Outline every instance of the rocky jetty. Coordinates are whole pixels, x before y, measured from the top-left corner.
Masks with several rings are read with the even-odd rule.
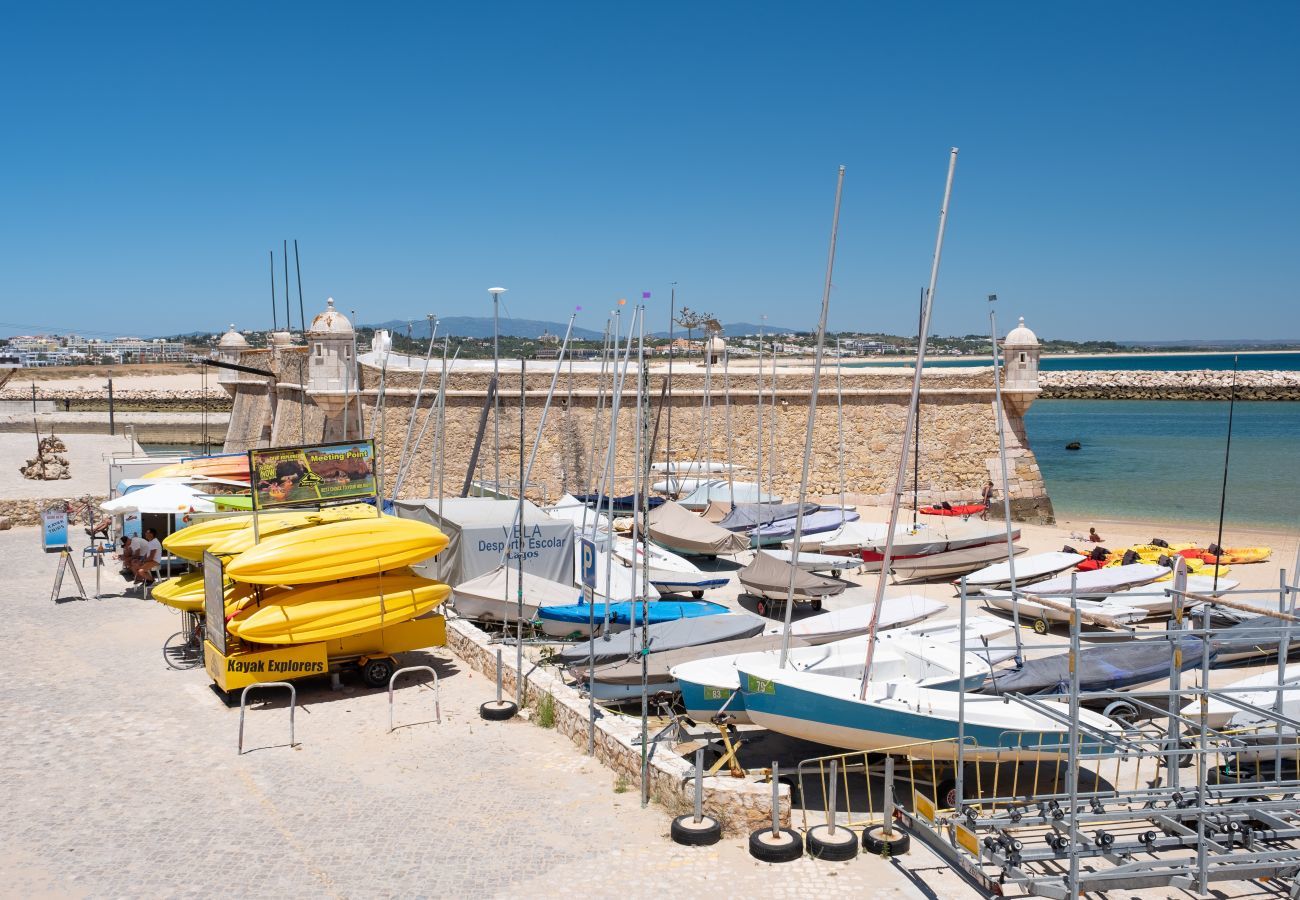
[[[197,411],[205,409],[212,411],[228,411],[231,407],[230,395],[220,388],[206,391],[200,390],[115,390],[114,395],[114,408],[118,411]],[[58,387],[57,383],[38,385],[34,396],[30,386],[0,390],[0,399],[29,403],[33,400],[54,402],[57,409],[68,411],[104,411],[108,409],[108,396],[106,391]]]
[[[1218,370],[1157,371],[1133,370],[1107,371],[1059,371],[1038,373],[1042,399],[1206,400],[1229,400],[1232,394],[1233,372]],[[1236,397],[1240,400],[1300,400],[1300,372],[1244,370],[1237,373]]]
[[[19,471],[23,478],[34,480],[62,480],[71,478],[70,463],[64,454],[68,451],[66,445],[56,436],[50,435],[39,440],[37,457],[27,459],[25,466],[20,466]]]

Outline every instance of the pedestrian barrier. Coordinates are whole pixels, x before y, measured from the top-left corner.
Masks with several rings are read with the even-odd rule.
[[[267,682],[248,685],[241,691],[238,748],[238,754],[242,755],[243,749],[246,703],[249,691],[260,688],[284,687],[290,691],[291,703],[289,708],[290,748],[296,746],[294,728],[294,716],[296,704],[296,688],[290,682]]]
[[[431,666],[421,665],[398,668],[390,678],[388,690],[388,709],[389,719],[388,732],[390,733],[395,730],[393,718],[394,690],[395,682],[400,675],[407,672],[426,671],[432,676],[433,683],[436,724],[441,724],[440,699],[440,683],[436,672]]]

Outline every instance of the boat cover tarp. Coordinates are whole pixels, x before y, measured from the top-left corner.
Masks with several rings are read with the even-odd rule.
[[[723,501],[712,498],[700,515],[705,520],[716,524],[726,517],[731,512],[731,505],[729,501]]]
[[[647,674],[649,684],[663,684],[673,680],[669,672],[674,667],[695,660],[780,649],[783,636],[770,634],[692,646],[652,653],[647,658]],[[639,684],[641,679],[641,663],[639,658],[631,659],[623,658],[596,665],[595,680],[601,683],[626,685]],[[572,676],[586,680],[585,658],[569,669]],[[800,639],[792,636],[790,643],[791,648],[808,645]]]
[[[1093,647],[1083,650],[1079,655],[1081,691],[1120,689],[1150,682],[1169,675],[1174,644],[1172,639],[1161,637]],[[990,676],[981,691],[994,694],[994,678],[998,692],[1019,692],[1029,694],[1055,694],[1068,692],[1070,681],[1068,652],[1049,657],[1027,661],[1020,669]],[[1212,663],[1233,661],[1244,657],[1276,653],[1280,635],[1279,621],[1270,617],[1263,617],[1226,628],[1212,639],[1210,650]],[[1199,637],[1188,635],[1181,638],[1184,671],[1200,667],[1202,660],[1202,643]]]
[[[453,602],[462,597],[473,600],[504,602],[508,604],[517,603],[519,582],[517,566],[502,566],[468,581],[455,585],[452,592]],[[541,606],[572,603],[582,596],[581,589],[571,584],[564,584],[530,573],[525,569],[523,576],[523,599],[526,613]]]
[[[785,594],[789,589],[792,571],[794,575],[794,595],[796,599],[833,596],[843,592],[847,586],[845,582],[819,576],[794,567],[777,559],[765,552],[759,551],[752,562],[738,573],[738,577],[743,586],[752,593]]]
[[[590,537],[593,529],[600,535],[608,536],[611,529],[608,517],[602,512],[593,511],[588,505],[581,502],[571,494],[563,494],[555,504],[544,508],[546,513],[557,519],[566,519],[574,523],[575,534]]]
[[[1065,574],[1040,582],[1027,589],[1031,593],[1041,596],[1069,595],[1073,583],[1079,595],[1090,594],[1107,594],[1148,583],[1169,573],[1169,568],[1153,564],[1136,563],[1128,565]]]
[[[800,508],[798,503],[775,504],[771,503],[736,503],[726,517],[717,524],[731,531],[748,531],[758,526],[775,522],[795,516]],[[806,516],[822,508],[816,503],[805,503],[802,508]]]
[[[441,516],[437,499],[397,500],[395,506],[397,517],[424,521],[437,527],[449,537],[448,547],[433,558],[414,566],[419,573],[454,586],[494,570],[504,562],[514,568],[519,564],[519,542],[515,533],[514,523],[519,504],[518,500],[472,497],[443,499]],[[528,501],[523,502],[523,570],[555,582],[570,584],[574,581],[574,527],[571,521],[553,518]]]
[[[688,647],[750,637],[760,634],[768,624],[768,620],[746,613],[733,613],[663,622],[648,626],[648,649],[651,654]],[[640,628],[597,637],[594,641],[596,662],[627,659],[640,652],[642,636]],[[589,659],[589,642],[584,641],[568,647],[557,654],[557,660],[564,664],[576,664],[585,666]]]
[[[648,518],[648,532],[651,539],[675,551],[697,555],[714,556],[735,554],[749,547],[749,538],[731,532],[705,520],[673,502],[667,502],[650,512]]]
[[[1156,638],[1086,648],[1078,656],[1080,689],[1084,691],[1123,689],[1155,680],[1169,673],[1175,643],[1170,639]],[[981,689],[983,693],[1059,694],[1068,692],[1071,678],[1068,652],[1049,657],[1027,660],[1021,668],[990,675]],[[1181,640],[1183,652],[1183,670],[1198,667],[1201,661],[1201,640],[1193,636],[1184,636]]]
[[[732,612],[726,607],[715,603],[699,601],[658,601],[646,604],[646,618],[651,625],[660,622],[720,615]],[[541,607],[538,612],[540,619],[556,622],[586,624],[589,620],[588,606],[584,601],[573,604]],[[610,623],[621,625],[637,625],[642,621],[641,602],[623,602],[608,605]],[[603,621],[606,605],[598,599],[595,603],[597,622]]]
[[[650,509],[654,509],[665,502],[664,498],[651,496],[647,499],[633,494],[629,494],[610,498],[598,493],[573,494],[574,499],[593,508],[608,512],[611,499],[613,503],[613,510],[615,514],[629,514],[639,511],[635,503],[647,502]]]
[[[738,505],[748,503],[765,504],[773,500],[772,496],[762,491],[757,483],[739,481],[731,483],[725,480],[710,480],[695,485],[688,494],[679,498],[677,502],[690,509],[704,509],[710,504],[718,500],[730,503],[733,495]]]
[[[806,512],[803,518],[801,534],[814,535],[839,529],[842,524],[855,521],[861,516],[855,511],[822,508],[810,513]],[[790,517],[759,526],[750,532],[752,538],[768,542],[782,541],[793,538],[797,523],[797,517]]]

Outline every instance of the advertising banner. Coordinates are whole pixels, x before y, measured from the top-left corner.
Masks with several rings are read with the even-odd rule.
[[[205,613],[204,622],[207,640],[224,656],[227,652],[227,637],[224,607],[224,575],[222,559],[213,555],[205,550],[202,558],[205,599]]]
[[[296,447],[255,449],[248,451],[254,509],[261,510],[299,505],[374,498],[377,493],[374,466],[374,441],[365,440]]]
[[[68,525],[68,516],[65,508],[61,505],[57,508],[48,509],[42,512],[42,541],[43,549],[47,552],[55,552],[68,549],[70,545]]]

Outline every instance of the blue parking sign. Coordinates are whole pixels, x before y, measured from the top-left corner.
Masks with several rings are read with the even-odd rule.
[[[581,582],[583,586],[594,589],[596,585],[596,549],[593,541],[586,538],[580,538],[581,558]]]

